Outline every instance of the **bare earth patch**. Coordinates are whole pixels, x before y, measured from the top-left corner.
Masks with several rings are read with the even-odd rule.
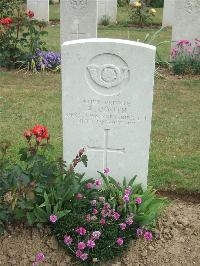
[[[136,242],[133,242],[129,250],[125,253],[123,257],[112,263],[108,263],[105,265],[119,265],[136,266],[143,265],[154,266],[171,265],[175,266],[182,265],[186,266],[195,265],[200,265],[200,203],[193,203],[177,200],[172,202],[158,222],[156,232],[156,239],[150,242],[147,242],[141,239]],[[15,265],[26,266],[31,265],[37,252],[42,251],[46,257],[44,265],[57,265],[61,266],[68,265],[76,265],[66,253],[66,251],[59,247],[55,239],[48,234],[48,229],[43,230],[33,229],[23,229],[23,227],[18,227],[14,229],[12,227],[10,234],[0,237],[0,265],[7,265],[5,266]]]

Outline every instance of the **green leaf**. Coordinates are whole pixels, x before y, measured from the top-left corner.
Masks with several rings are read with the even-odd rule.
[[[45,204],[48,216],[49,215],[51,214],[51,207],[47,193],[45,192],[44,194]]]
[[[84,165],[86,168],[87,166],[88,159],[86,155],[82,155],[81,157],[81,161]]]
[[[137,176],[136,174],[133,178],[132,177],[128,184],[128,186],[131,186],[132,187],[135,180]]]
[[[106,186],[109,187],[109,181],[108,181],[106,176],[102,173],[98,171],[97,171],[101,176]]]
[[[26,216],[27,216],[28,223],[30,226],[33,225],[36,219],[36,218],[33,212],[28,212]]]

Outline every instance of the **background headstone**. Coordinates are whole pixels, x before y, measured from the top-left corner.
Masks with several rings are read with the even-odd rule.
[[[176,41],[185,39],[187,40],[194,41],[196,37],[197,38],[200,39],[200,0],[176,0],[175,2],[175,6],[174,17],[172,27],[172,41]],[[172,43],[172,46],[174,46],[174,43]]]
[[[97,170],[101,171],[108,166],[111,170],[111,175],[119,181],[125,176],[129,179],[137,174],[139,183],[140,181],[145,188],[147,184],[149,149],[150,141],[154,77],[155,57],[155,47],[142,43],[123,40],[105,39],[92,39],[86,40],[73,41],[64,43],[62,47],[62,97],[64,149],[64,160],[70,163],[81,147],[85,147],[89,161],[86,169],[79,166],[77,170],[86,171],[86,177],[98,177]]]
[[[114,24],[117,20],[117,0],[98,0],[98,23],[101,23],[102,17],[106,15],[106,16],[110,18],[110,22],[114,22]]]
[[[174,17],[174,11],[175,1],[177,0],[165,0],[164,2],[163,15],[162,26],[164,27],[168,26],[172,26],[172,24]]]
[[[60,3],[60,14],[61,36],[61,43],[64,43],[65,41],[82,39],[91,38],[96,38],[97,36],[97,0],[61,0]]]
[[[49,0],[27,0],[27,10],[30,10],[34,12],[34,17],[35,19],[48,22],[49,20]]]

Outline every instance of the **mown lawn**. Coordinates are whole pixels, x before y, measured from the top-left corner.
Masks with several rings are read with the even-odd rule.
[[[170,80],[156,80],[155,84],[153,114],[151,143],[149,173],[149,184],[157,188],[173,190],[200,191],[200,180],[199,176],[200,170],[200,146],[199,137],[200,133],[199,104],[200,90],[199,92],[200,81],[184,80],[171,81]],[[3,97],[1,104],[2,114],[0,115],[1,121],[0,140],[9,140],[12,144],[8,154],[11,160],[18,160],[17,151],[26,144],[22,135],[24,130],[31,127],[37,123],[47,125],[51,134],[51,141],[55,148],[52,156],[57,157],[62,155],[62,132],[61,109],[61,92],[60,75],[47,73],[37,75],[12,72],[0,72],[0,90]]]

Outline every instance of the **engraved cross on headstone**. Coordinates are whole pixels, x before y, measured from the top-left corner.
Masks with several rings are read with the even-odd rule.
[[[104,129],[104,147],[88,146],[87,145],[87,150],[90,151],[103,152],[103,169],[107,168],[108,166],[108,152],[113,152],[120,153],[124,154],[125,152],[125,148],[111,148],[107,147],[109,146],[108,142],[109,136],[109,130],[111,129]]]
[[[77,41],[79,38],[80,40],[80,36],[84,37],[83,36],[87,34],[85,33],[81,33],[80,30],[80,26],[79,28],[80,22],[78,20],[76,21],[74,21],[75,26],[76,24],[76,28],[75,32],[72,32],[71,34],[76,36]]]

